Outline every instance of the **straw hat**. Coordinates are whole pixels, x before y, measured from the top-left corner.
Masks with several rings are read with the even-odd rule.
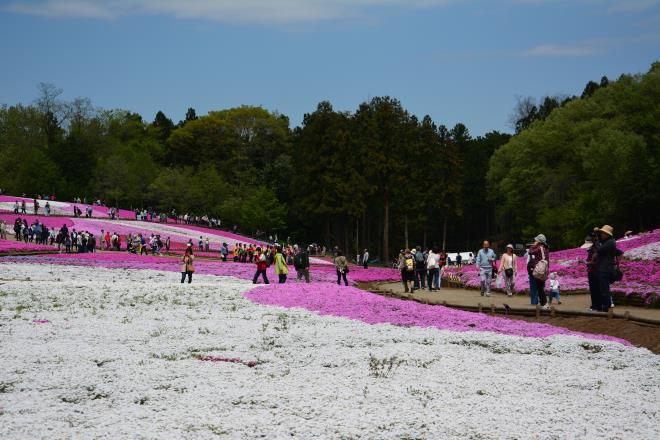
[[[514,249],[514,246],[512,244],[508,244],[506,247],[507,249],[509,248]]]
[[[610,236],[611,237],[613,237],[613,231],[614,233],[613,227],[612,227],[608,225],[604,225],[604,226],[598,229],[598,232],[602,232]]]

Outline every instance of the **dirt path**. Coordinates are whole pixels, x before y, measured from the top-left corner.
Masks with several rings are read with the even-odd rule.
[[[545,323],[575,331],[598,334],[605,334],[630,341],[634,345],[647,348],[656,354],[660,354],[660,326],[639,323],[622,319],[609,319],[601,317],[577,316],[542,316],[538,318],[531,316],[508,315],[506,318]],[[448,305],[460,307],[476,307],[480,303],[487,309],[492,303],[497,307],[502,307],[505,303],[514,309],[536,310],[531,304],[527,295],[517,295],[509,298],[505,294],[493,292],[490,298],[482,297],[478,290],[447,288],[442,288],[440,292],[416,291],[411,298],[432,304],[442,304],[445,300]],[[562,295],[562,305],[555,305],[557,310],[585,312],[590,304],[589,295],[577,294],[575,295]],[[660,310],[626,306],[615,306],[616,314],[628,311],[631,316],[660,321]],[[377,283],[361,286],[367,290],[379,290],[383,292],[392,292],[396,295],[405,293],[402,284],[398,283]]]

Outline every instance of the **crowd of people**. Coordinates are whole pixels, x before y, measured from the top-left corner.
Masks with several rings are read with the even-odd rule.
[[[549,248],[545,235],[538,234],[522,257],[515,254],[513,245],[507,245],[499,260],[486,239],[474,260],[479,272],[481,296],[490,297],[493,281],[509,296],[514,295],[519,258],[524,258],[528,278],[531,304],[547,310],[554,300],[561,304],[561,285],[558,275],[550,271]],[[310,283],[310,255],[326,255],[326,248],[313,244],[306,247],[295,245],[262,245],[235,243],[231,251],[227,243],[222,243],[219,252],[222,261],[256,264],[254,283],[261,277],[264,283],[269,284],[266,269],[274,264],[279,283],[286,283],[290,266],[294,267],[298,279]],[[583,247],[587,253],[585,261],[591,298],[590,310],[606,311],[613,306],[609,284],[620,279],[619,260],[622,253],[616,246],[613,227],[606,225],[595,229],[585,240]],[[73,253],[93,252],[98,249],[122,251],[122,235],[101,230],[99,239],[87,231],[69,230],[65,223],[60,229],[50,228],[36,220],[30,225],[27,218],[17,217],[13,226],[15,240],[28,243],[56,245],[61,252]],[[419,290],[440,291],[443,271],[450,262],[447,254],[436,247],[423,249],[419,247],[401,250],[396,265],[400,272],[405,293]],[[125,250],[131,253],[159,255],[172,249],[169,236],[164,241],[159,234],[144,235],[140,233],[125,236]],[[221,220],[204,216],[178,215],[174,209],[168,214],[145,210],[135,210],[137,220],[167,222],[168,217],[185,224],[200,224],[212,227],[221,227]],[[348,285],[349,261],[336,247],[333,252],[338,284]],[[48,217],[51,213],[50,201],[56,197],[37,195],[32,202],[32,212],[37,215],[41,212]],[[183,259],[186,267],[192,268],[194,242],[190,239],[187,244]],[[369,265],[369,251],[365,249],[356,258],[357,264],[367,269]],[[15,214],[27,214],[27,203],[24,199],[15,201],[13,210]],[[199,236],[197,249],[202,252],[211,252],[210,239]],[[0,238],[6,239],[8,230],[4,221],[0,221]],[[117,215],[117,209],[111,207],[108,214],[113,220]],[[183,270],[184,276],[191,282],[193,271]],[[94,209],[86,205],[85,216],[91,217]],[[74,216],[79,217],[84,213],[74,205]],[[460,252],[453,263],[462,265]],[[87,203],[78,197],[74,203]],[[104,206],[98,199],[94,204]]]
[[[619,260],[623,252],[616,247],[613,228],[607,224],[600,228],[595,228],[582,246],[587,252],[585,263],[587,268],[588,282],[591,298],[590,311],[607,311],[613,304],[610,286],[613,282],[620,280],[622,275],[619,266]],[[561,305],[561,285],[558,273],[550,271],[549,248],[545,234],[539,234],[534,239],[523,256],[528,277],[531,305],[539,305],[544,309],[549,309],[554,299]],[[497,265],[497,256],[490,246],[489,240],[484,242],[477,255],[475,263],[479,271],[481,295],[490,297],[493,280],[497,280],[508,296],[513,296],[519,258],[514,252],[514,245],[508,244]]]
[[[441,289],[441,278],[442,272],[447,263],[447,255],[444,250],[440,251],[436,246],[430,249],[424,249],[420,246],[415,247],[417,248],[401,250],[398,257],[398,267],[404,287],[405,292],[412,292],[419,289],[424,290],[428,288],[429,291],[436,291]]]

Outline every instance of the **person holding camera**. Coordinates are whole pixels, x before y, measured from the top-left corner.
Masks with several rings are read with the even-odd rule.
[[[613,276],[617,263],[617,259],[623,252],[616,247],[616,242],[613,236],[614,230],[612,226],[606,225],[595,230],[597,238],[594,244],[592,263],[595,276],[594,284],[597,291],[595,296],[597,303],[592,305],[596,311],[600,311],[607,312],[609,308],[613,306],[610,288],[610,284],[614,281]]]

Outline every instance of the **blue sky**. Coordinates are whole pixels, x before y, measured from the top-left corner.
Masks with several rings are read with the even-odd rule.
[[[660,0],[186,0],[0,0],[0,103],[32,103],[38,82],[51,82],[64,89],[64,98],[89,97],[97,107],[135,110],[151,121],[159,109],[178,122],[190,105],[199,113],[245,104],[257,105],[289,115],[292,127],[301,123],[304,114],[313,111],[320,100],[330,100],[337,110],[354,111],[361,102],[378,95],[396,96],[410,112],[421,117],[427,113],[437,122],[450,126],[463,121],[475,136],[493,130],[511,131],[508,120],[517,96],[540,97],[549,94],[580,94],[587,81],[606,75],[612,79],[623,73],[645,72],[653,61],[660,59]]]

